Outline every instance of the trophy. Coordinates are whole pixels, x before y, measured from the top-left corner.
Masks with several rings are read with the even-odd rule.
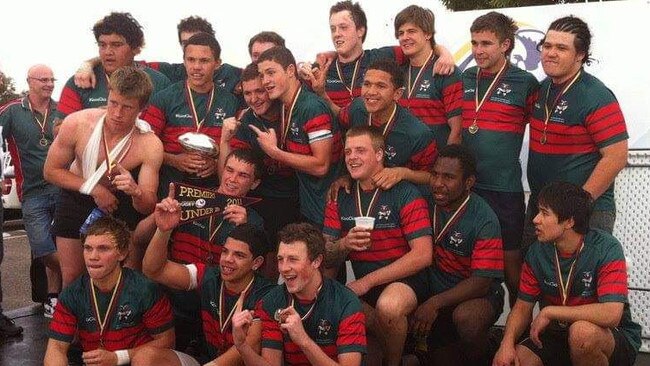
[[[205,134],[197,132],[188,132],[178,136],[178,141],[185,151],[190,152],[197,153],[206,159],[216,159],[219,152],[219,148],[215,140]],[[199,178],[194,173],[189,178]]]

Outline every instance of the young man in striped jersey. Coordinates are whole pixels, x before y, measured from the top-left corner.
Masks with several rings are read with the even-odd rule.
[[[419,293],[415,290],[423,287],[427,280],[423,270],[431,265],[432,253],[431,230],[427,204],[416,187],[409,182],[400,182],[388,189],[382,189],[374,183],[373,177],[384,168],[384,139],[380,130],[375,127],[363,125],[349,129],[346,134],[345,149],[345,162],[353,182],[350,193],[340,192],[336,200],[327,204],[324,228],[323,232],[327,240],[326,268],[338,269],[339,265],[347,258],[351,260],[356,280],[346,285],[362,299],[367,318],[372,320],[368,322],[368,329],[378,342],[370,352],[373,358],[383,353],[385,365],[399,365],[408,326],[407,318],[425,298],[423,293]],[[372,230],[356,227],[354,218],[359,216],[374,217],[375,224]]]
[[[524,246],[531,243],[534,237],[532,219],[536,215],[538,194],[543,186],[552,181],[567,181],[581,186],[591,194],[595,201],[590,226],[612,232],[615,220],[614,181],[617,175],[626,166],[628,149],[628,136],[623,114],[614,94],[598,79],[584,70],[583,65],[590,62],[591,33],[586,23],[579,18],[568,16],[553,21],[541,45],[542,66],[548,77],[541,83],[538,98],[534,106],[530,123],[530,147],[528,161],[528,179],[531,191],[524,234]]]
[[[430,271],[426,288],[421,291],[426,293],[426,301],[418,307],[411,319],[411,329],[416,339],[424,342],[416,350],[416,354],[426,360],[425,364],[457,365],[477,365],[486,360],[488,345],[487,331],[499,317],[503,306],[503,292],[500,282],[503,277],[503,251],[498,219],[488,204],[482,198],[471,191],[476,175],[476,161],[467,149],[460,145],[449,145],[441,149],[433,169],[431,187],[433,195],[432,220],[434,243],[434,264]]]
[[[330,365],[361,366],[366,349],[365,318],[358,298],[353,292],[334,280],[323,277],[320,269],[325,251],[325,243],[321,232],[312,225],[305,223],[287,225],[279,234],[278,265],[284,284],[273,289],[259,302],[254,313],[250,311],[243,311],[233,315],[233,334],[234,342],[246,365],[309,365],[321,366]],[[245,340],[255,327],[253,320],[253,314],[262,320],[262,331],[261,356]]]
[[[641,342],[641,327],[632,320],[628,298],[628,288],[625,257],[620,242],[603,230],[590,228],[591,194],[573,183],[555,182],[544,187],[538,195],[538,213],[534,218],[537,240],[529,249],[523,266],[518,298],[508,317],[504,336],[493,362],[493,366],[528,365],[612,365],[621,366],[633,365]],[[519,342],[519,338],[530,325],[530,336]],[[533,317],[533,307],[539,302],[540,312]]]
[[[462,143],[477,156],[477,177],[473,190],[488,202],[499,218],[504,249],[505,277],[511,304],[514,304],[518,287],[521,258],[520,248],[524,223],[525,209],[521,164],[519,159],[525,130],[537,95],[538,83],[534,76],[509,62],[509,57],[514,45],[517,26],[513,20],[507,16],[496,12],[490,12],[475,19],[470,28],[472,43],[472,52],[478,66],[468,68],[463,74],[464,95],[462,116],[463,122]]]

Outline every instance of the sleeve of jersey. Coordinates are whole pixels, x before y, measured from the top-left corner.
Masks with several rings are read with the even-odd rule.
[[[588,132],[598,147],[603,148],[612,144],[628,139],[628,135],[624,118],[618,102],[615,100],[602,106],[588,115],[585,122],[586,127]]]
[[[341,224],[338,206],[338,203],[334,201],[331,201],[326,204],[325,209],[323,229],[323,234],[331,236],[337,239],[341,236]]]
[[[360,305],[350,300],[344,311],[345,314],[338,327],[338,332],[336,344],[337,346],[338,354],[357,352],[364,354],[366,353],[366,347],[367,343],[365,325],[365,318]]]
[[[462,111],[463,94],[462,77],[460,72],[457,67],[452,74],[444,78],[442,96],[445,111],[447,118],[461,115]]]
[[[504,271],[503,245],[498,221],[489,221],[482,226],[477,236],[471,258],[471,267],[473,275],[481,277],[498,278],[504,278]]]
[[[606,253],[604,261],[599,267],[597,275],[597,293],[599,302],[627,302],[628,286],[627,273],[625,259],[620,245],[611,245]]]
[[[523,264],[520,279],[518,295],[518,298],[527,302],[533,303],[537,301],[541,293],[541,290],[537,279],[527,259]]]
[[[148,292],[155,299],[152,305],[145,313],[143,317],[143,325],[149,330],[150,334],[159,334],[173,327],[173,318],[171,304],[167,296],[158,289],[157,285],[153,284],[153,289]]]
[[[141,118],[150,124],[154,132],[157,136],[161,136],[163,130],[166,124],[166,118],[164,109],[162,107],[163,104],[162,97],[159,93],[152,97],[148,106],[142,114]]]
[[[426,201],[419,195],[415,188],[408,191],[403,198],[400,213],[400,223],[405,239],[409,241],[427,235],[432,235],[431,222]]]
[[[526,98],[525,102],[524,119],[524,123],[529,123],[531,118],[535,102],[537,100],[539,91],[539,85],[536,79],[534,79],[534,83],[531,87],[530,91]]]
[[[66,84],[63,89],[57,106],[56,117],[63,119],[68,115],[79,110],[83,109],[83,106],[80,93],[78,88],[74,84],[72,77]]]
[[[329,139],[333,137],[332,128],[332,122],[330,114],[325,112],[314,116],[307,120],[304,127],[306,133],[307,133],[310,144],[323,140]]]
[[[200,263],[193,263],[193,264],[196,268],[196,285],[197,283],[196,291],[199,292],[201,291],[204,281],[207,268],[206,264]]]
[[[424,171],[428,172],[432,170],[433,166],[438,154],[436,141],[431,131],[427,128],[422,130],[422,133],[418,134],[414,143],[416,152],[410,157],[407,167],[416,171]]]
[[[267,310],[268,304],[270,300],[268,296],[266,296],[261,300],[257,302],[255,314],[261,320],[262,324],[261,344],[262,348],[267,348],[272,349],[283,350],[283,337],[279,323],[272,318],[269,310]]]
[[[49,328],[48,337],[57,340],[68,343],[72,343],[77,327],[77,317],[67,306],[63,297],[61,296],[56,306],[53,319],[50,323]]]
[[[337,117],[338,117],[339,124],[342,130],[346,131],[346,130],[350,128],[350,110],[351,106],[355,103],[351,103],[346,106],[340,109]]]

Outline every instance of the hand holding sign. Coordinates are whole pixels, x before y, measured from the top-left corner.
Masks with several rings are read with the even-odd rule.
[[[181,216],[181,208],[179,202],[174,198],[175,194],[175,188],[173,183],[169,183],[169,192],[168,197],[164,198],[161,202],[156,205],[154,212],[154,217],[157,227],[162,231],[168,231],[178,226]]]
[[[204,218],[209,216],[221,214],[227,214],[230,221],[239,224],[237,221],[246,222],[246,217],[241,215],[241,210],[245,207],[261,200],[262,199],[251,197],[240,197],[225,195],[213,190],[181,183],[176,183],[175,197],[179,204],[180,208],[180,219],[181,223],[189,222]],[[226,209],[229,205],[231,207]]]

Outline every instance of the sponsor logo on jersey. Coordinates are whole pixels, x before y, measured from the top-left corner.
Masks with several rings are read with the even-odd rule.
[[[92,97],[87,100],[90,102],[103,102],[101,103],[107,102],[107,99],[104,97],[100,97],[92,98]]]
[[[191,114],[188,113],[184,114],[177,114],[179,113],[175,114],[175,118],[182,119],[189,119],[193,118]]]

